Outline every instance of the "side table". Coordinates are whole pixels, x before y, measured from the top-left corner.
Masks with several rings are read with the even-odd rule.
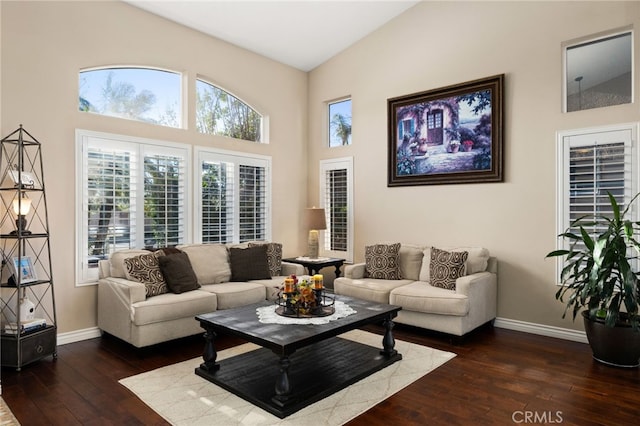
[[[310,275],[314,275],[319,272],[323,268],[333,266],[335,267],[335,272],[336,278],[340,276],[340,267],[344,264],[345,259],[340,258],[336,258],[320,257],[316,259],[312,259],[308,257],[295,257],[293,258],[283,258],[282,261],[299,264],[306,268]]]

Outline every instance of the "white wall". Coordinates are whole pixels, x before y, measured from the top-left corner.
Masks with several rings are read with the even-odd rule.
[[[567,114],[562,113],[562,42],[591,34],[632,24],[640,25],[640,2],[423,2],[311,72],[309,79],[309,205],[318,200],[318,160],[353,155],[355,180],[355,238],[356,260],[363,261],[364,245],[382,241],[392,241],[439,246],[458,245],[478,245],[487,247],[499,260],[498,317],[553,326],[580,329],[582,324],[561,319],[564,306],[554,299],[556,288],[554,261],[543,259],[555,246],[555,155],[556,131],[639,120],[637,80],[635,103]],[[504,113],[504,183],[448,185],[387,188],[387,99],[486,77],[502,73],[506,75]],[[353,97],[352,146],[327,149],[325,102],[347,95]],[[635,66],[638,70],[638,38],[635,34]]]

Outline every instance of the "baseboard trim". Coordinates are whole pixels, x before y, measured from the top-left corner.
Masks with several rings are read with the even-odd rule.
[[[63,345],[68,344],[99,337],[101,336],[101,330],[97,327],[90,328],[63,333],[59,333],[57,336],[57,345]]]
[[[496,318],[494,324],[495,327],[556,338],[584,343],[588,343],[585,332],[581,331],[527,322],[505,318]],[[64,333],[59,333],[57,337],[57,345],[63,345],[99,337],[101,336],[101,330],[97,327],[90,328]]]
[[[496,318],[494,324],[495,327],[545,336],[584,343],[588,343],[586,335],[584,331],[575,330],[539,324],[504,318]]]

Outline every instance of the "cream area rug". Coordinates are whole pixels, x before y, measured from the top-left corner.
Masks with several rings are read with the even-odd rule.
[[[252,425],[318,425],[335,426],[344,424],[453,358],[456,354],[397,340],[394,348],[403,356],[401,360],[348,387],[285,418],[281,419],[208,381],[196,375],[193,370],[203,361],[200,357],[120,380],[120,382],[134,393],[146,404],[173,425],[205,425],[209,426]],[[376,347],[382,347],[382,336],[360,330],[353,330],[339,337]],[[218,361],[259,348],[256,344],[247,343],[242,345],[218,352]]]
[[[0,426],[20,426],[20,424],[15,417],[3,399],[0,396]]]

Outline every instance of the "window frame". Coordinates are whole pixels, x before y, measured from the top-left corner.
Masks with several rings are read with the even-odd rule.
[[[265,167],[265,241],[270,241],[272,237],[272,158],[268,156],[199,146],[194,148],[194,164],[193,171],[194,193],[194,235],[193,242],[202,244],[203,238],[203,219],[202,210],[203,206],[202,199],[202,163],[205,161],[223,161],[234,164],[235,166],[244,165],[261,167]],[[239,205],[240,199],[237,195],[238,188],[234,186],[233,209],[234,219],[232,235],[232,240],[226,243],[240,243],[239,238],[240,234],[239,230],[240,222],[236,217],[239,213]],[[238,170],[234,171],[237,177]]]
[[[562,112],[565,113],[585,111],[592,109],[611,107],[619,105],[634,104],[635,94],[635,33],[632,25],[619,28],[613,29],[567,41],[561,44],[562,50]],[[589,108],[582,108],[574,109],[570,111],[568,99],[569,92],[568,83],[569,79],[568,54],[571,49],[593,45],[623,36],[630,35],[631,49],[630,47],[631,77],[630,88],[631,92],[630,97],[630,102],[609,105],[605,105]],[[582,82],[582,77],[578,76],[573,80],[577,82],[578,77]],[[612,60],[612,58],[604,58],[608,60]]]
[[[254,107],[251,103],[247,102],[241,97],[219,85],[211,81],[212,80],[202,76],[197,76],[195,80],[193,106],[196,121],[194,127],[197,133],[205,135],[212,135],[222,137],[227,137],[231,139],[259,144],[269,144],[269,137],[268,133],[269,129],[269,124],[268,116],[262,113],[258,108]],[[197,118],[198,110],[198,83],[202,83],[213,87],[233,97],[260,116],[260,137],[258,141],[248,139],[234,138],[223,134],[202,132],[198,128]]]
[[[614,135],[628,135],[623,140],[625,148],[625,164],[624,168],[625,178],[625,197],[624,204],[626,205],[637,192],[640,187],[640,167],[638,151],[638,131],[640,123],[627,123],[615,125],[562,131],[556,134],[556,236],[565,232],[571,223],[570,214],[570,183],[569,179],[570,169],[570,149],[581,146],[590,147],[612,143]],[[565,258],[559,257],[556,260],[556,275],[557,285],[561,285],[559,278],[565,263]],[[585,143],[577,139],[592,135],[599,134],[604,135],[595,143]],[[569,249],[570,242],[558,236],[556,242],[556,249]],[[632,220],[637,221],[640,217],[640,210],[635,205],[630,212]]]
[[[349,137],[349,143],[346,144],[332,145],[332,125],[331,106],[337,104],[348,101],[350,102],[350,109],[349,124],[353,127],[352,119],[353,103],[351,96],[347,96],[330,101],[326,102],[327,126],[326,124],[327,138],[326,142],[328,148],[337,148],[342,147],[351,146],[353,142],[353,134],[352,129]]]
[[[187,100],[185,95],[186,91],[186,78],[184,73],[179,71],[158,67],[139,65],[110,65],[108,66],[90,67],[78,70],[78,102],[81,98],[80,87],[81,77],[82,73],[96,71],[121,70],[144,70],[148,71],[168,73],[177,75],[179,79],[178,88],[179,90],[176,108],[180,109],[177,112],[177,125],[176,127],[144,120],[138,118],[124,117],[92,111],[83,111],[78,109],[79,112],[84,112],[100,116],[139,122],[173,129],[186,129],[186,114],[189,109],[187,106]]]
[[[346,157],[322,160],[319,163],[319,172],[320,206],[325,209],[326,222],[328,227],[331,227],[330,214],[327,197],[326,176],[328,171],[346,169],[347,171],[347,239],[347,251],[342,251],[330,250],[330,229],[320,231],[322,234],[320,238],[321,243],[320,247],[322,255],[332,257],[344,258],[347,263],[352,263],[354,256],[354,215],[353,166],[354,164],[353,157]]]
[[[192,149],[190,145],[172,142],[99,132],[80,129],[76,129],[76,182],[75,221],[77,232],[75,241],[76,251],[75,269],[76,273],[75,285],[78,287],[98,284],[98,268],[88,268],[88,248],[89,228],[86,218],[86,211],[87,201],[84,197],[88,177],[87,162],[88,149],[92,141],[101,140],[115,147],[122,147],[136,153],[138,157],[137,179],[135,202],[136,227],[138,228],[135,239],[130,241],[131,245],[136,248],[144,247],[144,155],[161,154],[182,155],[184,164],[183,183],[183,216],[182,220],[183,242],[191,241],[191,178],[190,174],[192,157]]]

